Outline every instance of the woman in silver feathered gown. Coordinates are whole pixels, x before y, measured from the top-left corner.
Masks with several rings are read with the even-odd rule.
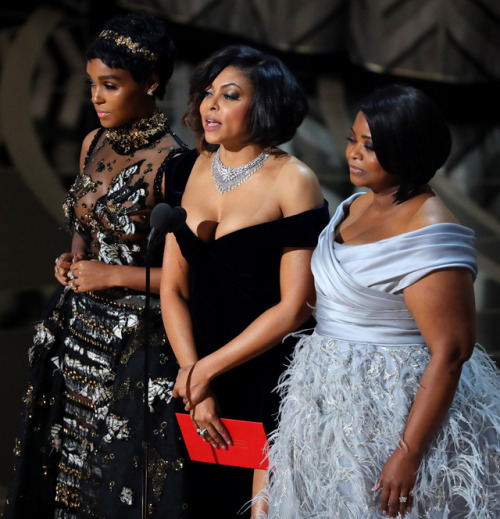
[[[267,517],[275,519],[370,519],[401,516],[411,519],[494,519],[500,515],[500,374],[494,363],[475,341],[473,281],[477,272],[473,231],[459,224],[427,184],[446,159],[452,146],[449,131],[440,113],[423,93],[410,87],[393,86],[378,90],[363,101],[349,136],[346,152],[353,184],[371,191],[354,194],[340,205],[321,237],[311,263],[317,292],[316,316],[318,324],[313,334],[302,338],[278,389],[283,393],[279,427],[271,439]]]

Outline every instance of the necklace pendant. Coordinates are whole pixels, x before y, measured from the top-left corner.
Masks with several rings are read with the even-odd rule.
[[[220,148],[218,148],[212,160],[211,167],[211,174],[215,185],[220,194],[223,194],[234,189],[249,179],[252,174],[263,166],[264,161],[268,158],[270,154],[265,152],[260,153],[257,157],[248,163],[236,168],[231,168],[224,165],[220,159]]]

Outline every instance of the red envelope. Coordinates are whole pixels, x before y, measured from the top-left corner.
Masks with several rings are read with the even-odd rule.
[[[221,419],[232,439],[234,445],[229,445],[227,450],[212,447],[210,443],[204,441],[198,434],[189,414],[181,413],[175,413],[191,460],[209,463],[267,470],[268,462],[266,456],[268,448],[267,439],[262,423],[229,419]]]

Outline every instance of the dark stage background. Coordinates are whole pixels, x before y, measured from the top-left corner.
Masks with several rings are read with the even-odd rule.
[[[500,355],[500,4],[495,0],[256,0],[169,0],[127,1],[62,0],[49,2],[17,2],[17,6],[0,8],[0,407],[0,507],[10,475],[12,451],[26,379],[27,357],[33,326],[49,294],[56,286],[52,273],[54,257],[70,248],[70,238],[62,229],[61,198],[77,171],[81,141],[86,133],[98,125],[86,84],[84,55],[85,45],[107,18],[121,11],[145,8],[168,20],[178,48],[177,66],[163,107],[182,139],[194,146],[194,139],[179,123],[186,104],[188,79],[192,66],[223,45],[243,41],[280,55],[307,88],[311,110],[294,140],[284,146],[315,169],[332,207],[352,192],[344,155],[345,141],[359,98],[377,85],[395,81],[412,83],[426,91],[442,108],[450,121],[454,140],[453,155],[432,184],[463,223],[477,231],[480,272],[476,285],[479,340],[496,359]]]

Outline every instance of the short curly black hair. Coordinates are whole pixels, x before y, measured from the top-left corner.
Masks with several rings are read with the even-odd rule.
[[[215,151],[218,146],[206,142],[199,109],[207,90],[218,75],[226,68],[231,66],[239,69],[250,81],[255,89],[250,112],[250,135],[247,142],[256,143],[270,149],[291,139],[302,122],[308,110],[307,98],[300,84],[285,64],[278,58],[246,45],[230,45],[216,52],[198,66],[193,73],[190,82],[190,94],[188,108],[183,117],[183,123],[196,133],[199,139],[199,150]]]
[[[375,153],[380,164],[385,171],[397,177],[399,184],[399,188],[395,195],[396,202],[401,203],[418,193],[431,179],[439,168],[443,166],[451,151],[452,142],[450,130],[442,113],[426,94],[417,88],[406,85],[394,84],[376,90],[361,101],[359,109],[366,118],[370,130]]]
[[[175,46],[168,32],[166,22],[155,17],[144,11],[137,11],[113,17],[105,23],[100,32],[104,30],[112,31],[122,36],[130,38],[133,42],[155,54],[158,58],[154,61],[147,59],[142,53],[133,53],[126,45],[117,45],[114,40],[97,36],[88,46],[86,54],[87,61],[94,59],[101,59],[108,67],[127,70],[138,84],[143,84],[150,78],[153,73],[157,73],[159,77],[159,85],[155,92],[155,96],[162,100],[167,84],[173,73],[174,63]]]

